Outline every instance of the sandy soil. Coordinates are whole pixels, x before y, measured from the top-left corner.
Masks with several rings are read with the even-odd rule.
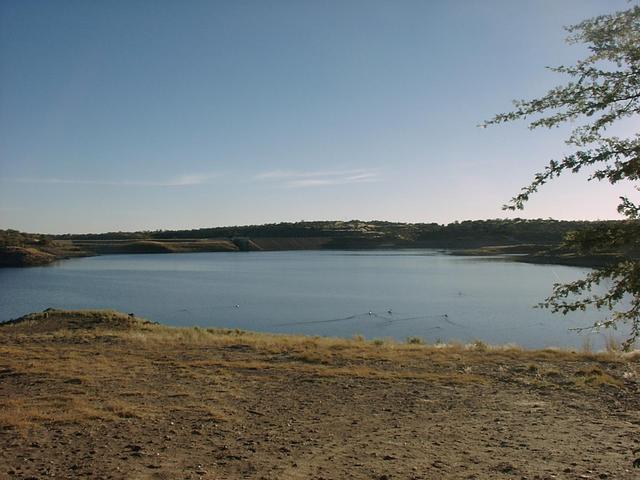
[[[172,329],[133,321],[112,313],[103,325],[98,314],[51,312],[16,325],[0,327],[0,478],[205,479],[638,479],[640,470],[632,468],[640,443],[640,356],[576,354],[552,351],[527,352],[512,348],[486,350],[486,346],[431,346],[260,335],[241,332]]]

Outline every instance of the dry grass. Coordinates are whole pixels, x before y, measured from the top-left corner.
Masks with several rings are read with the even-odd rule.
[[[553,348],[537,350],[527,350],[512,344],[493,346],[479,340],[466,344],[460,342],[427,344],[420,337],[410,337],[403,343],[390,338],[366,340],[362,337],[351,339],[258,333],[236,330],[192,328],[175,328],[158,325],[148,329],[123,332],[117,337],[149,345],[176,346],[184,345],[221,347],[233,345],[238,348],[250,349],[264,351],[274,354],[300,354],[300,360],[309,359],[313,361],[329,361],[337,354],[351,358],[363,357],[389,360],[407,358],[430,357],[441,358],[456,354],[479,360],[495,360],[499,358],[534,360],[595,360],[612,361],[638,358],[640,352],[625,353],[617,349],[608,349],[602,352],[585,351],[579,352],[573,350]]]
[[[640,355],[640,351],[625,353],[621,351],[619,344],[612,336],[607,338],[605,352],[594,352],[590,341],[587,337],[581,353],[571,350],[550,348],[538,350],[526,350],[514,344],[491,346],[478,339],[468,344],[458,342],[427,344],[419,337],[409,337],[406,342],[399,342],[391,338],[366,340],[361,335],[351,339],[258,333],[234,329],[199,328],[176,328],[159,325],[141,318],[109,310],[94,310],[68,311],[51,310],[28,315],[18,321],[2,324],[0,332],[17,335],[23,334],[30,338],[42,333],[47,338],[61,340],[70,338],[93,341],[96,337],[159,346],[219,346],[231,345],[268,351],[274,353],[308,352],[313,351],[317,354],[325,353],[332,356],[337,350],[342,354],[363,354],[378,358],[392,358],[396,356],[434,355],[439,353],[472,355],[480,352],[482,357],[489,357],[526,358],[534,360],[560,359],[564,360],[579,359],[613,361],[617,359],[633,360]]]
[[[117,412],[111,410],[106,406],[97,405],[87,399],[71,396],[58,395],[45,398],[23,398],[11,399],[0,402],[0,428],[15,428],[23,430],[44,424],[68,424],[72,423],[83,424],[93,420],[113,420],[120,416]]]
[[[0,427],[24,429],[43,424],[153,418],[167,409],[176,412],[192,411],[219,422],[233,414],[233,398],[243,394],[237,378],[265,374],[310,378],[361,379],[392,382],[410,380],[446,385],[480,385],[505,376],[522,383],[542,386],[571,385],[576,388],[622,388],[625,380],[638,378],[639,352],[626,354],[611,345],[605,352],[576,352],[558,349],[526,350],[514,345],[492,346],[480,341],[470,343],[426,344],[420,339],[409,338],[404,344],[391,339],[380,340],[348,339],[251,333],[240,330],[166,327],[113,311],[50,311],[26,316],[20,321],[0,326],[0,335],[9,341],[0,346],[0,379],[19,380],[18,385],[43,385],[48,393],[34,396],[27,387],[13,391],[10,399],[0,400]],[[626,365],[625,372],[612,372],[607,366]]]

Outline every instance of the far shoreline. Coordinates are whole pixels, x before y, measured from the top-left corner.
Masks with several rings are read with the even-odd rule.
[[[24,233],[16,230],[0,230],[0,267],[18,267],[39,266],[70,258],[113,254],[223,252],[321,250],[383,250],[436,249],[448,254],[464,256],[500,256],[514,261],[539,264],[551,264],[595,268],[619,262],[622,257],[620,252],[599,252],[595,254],[579,254],[563,246],[563,240],[569,232],[613,226],[619,221],[561,221],[549,219],[526,220],[491,219],[458,222],[442,225],[435,223],[406,223],[379,221],[320,221],[206,228],[187,230],[169,230],[53,235]]]
[[[106,251],[75,251],[71,252],[63,250],[57,253],[53,253],[34,248],[11,247],[0,249],[0,268],[23,268],[50,265],[75,258],[84,258],[100,256],[122,255],[199,253],[227,253],[293,251],[393,251],[420,250],[434,250],[446,255],[465,257],[474,257],[543,265],[547,264],[589,268],[597,268],[612,264],[620,260],[619,256],[614,254],[592,255],[580,255],[573,253],[556,253],[550,250],[531,250],[530,245],[495,245],[477,248],[466,248],[462,249],[424,246],[420,245],[386,246],[373,247],[369,246],[345,248],[301,248],[263,249],[234,249],[218,242],[209,247],[199,245],[194,248],[184,247],[175,250],[164,242],[139,242],[132,249],[130,243],[121,247],[110,245]]]

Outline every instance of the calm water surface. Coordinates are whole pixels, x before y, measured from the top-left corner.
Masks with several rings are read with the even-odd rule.
[[[429,250],[399,251],[321,251],[116,255],[67,260],[51,266],[25,269],[0,269],[0,321],[49,307],[70,309],[93,308],[111,308],[136,314],[162,323],[180,326],[228,327],[261,331],[349,337],[360,333],[368,338],[421,336],[428,341],[481,339],[489,343],[516,343],[528,347],[561,346],[582,346],[585,338],[567,330],[572,327],[588,325],[599,318],[595,313],[580,313],[565,317],[531,307],[549,294],[552,283],[570,281],[585,275],[586,269],[451,256]],[[597,347],[603,336],[595,334],[592,341]]]

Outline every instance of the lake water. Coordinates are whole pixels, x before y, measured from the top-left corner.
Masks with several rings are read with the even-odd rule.
[[[468,341],[479,339],[491,344],[516,343],[526,347],[565,346],[582,347],[585,337],[567,330],[572,327],[589,325],[599,318],[597,312],[577,313],[566,317],[531,307],[549,295],[553,283],[571,281],[584,275],[588,269],[452,256],[431,250],[404,250],[400,251],[319,251],[112,255],[62,261],[51,266],[21,269],[0,269],[0,320],[6,320],[49,307],[66,309],[107,308],[128,312],[166,324],[180,326],[226,327],[270,332],[349,337],[359,333],[370,339],[390,337],[402,340],[416,335],[430,342],[455,340]],[[592,335],[594,346],[601,345],[603,335]]]

